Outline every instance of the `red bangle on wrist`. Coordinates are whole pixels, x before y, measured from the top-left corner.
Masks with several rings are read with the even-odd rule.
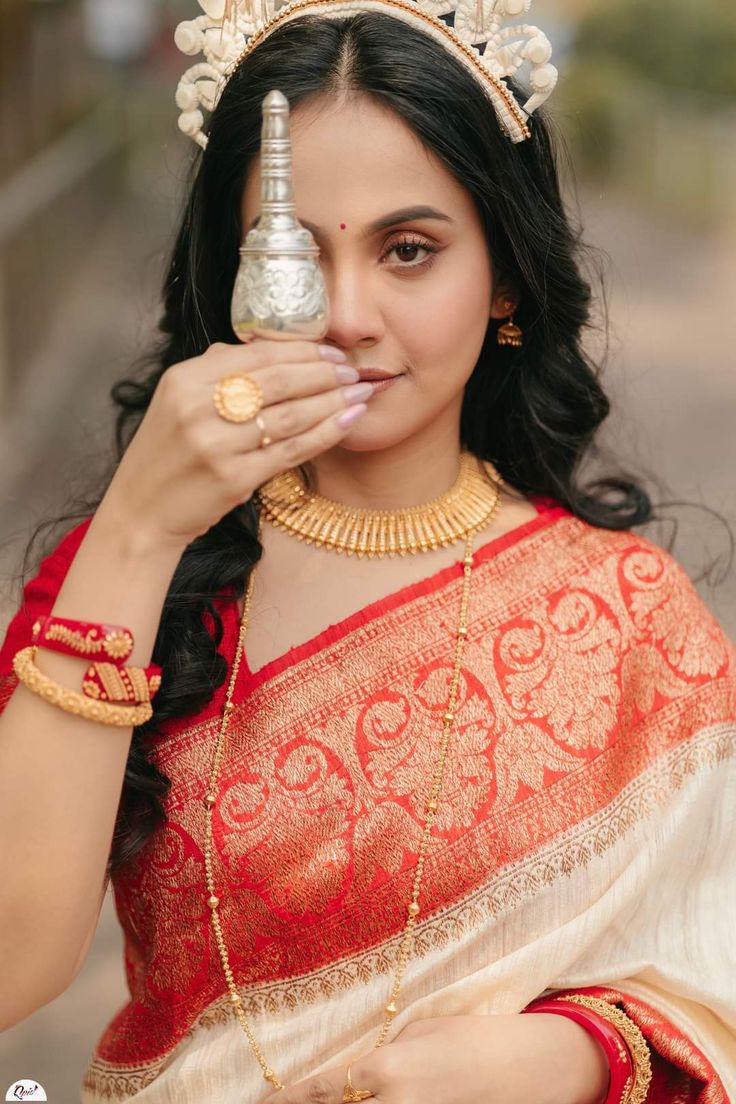
[[[521,1011],[525,1013],[551,1013],[565,1016],[576,1022],[596,1038],[603,1048],[608,1061],[610,1073],[609,1089],[604,1104],[627,1104],[634,1080],[634,1068],[631,1055],[621,1035],[611,1023],[593,1010],[573,1002],[551,997],[537,1000]]]
[[[151,701],[161,685],[162,668],[154,663],[145,668],[125,665],[125,661],[133,651],[134,639],[130,630],[122,626],[59,618],[49,615],[37,619],[33,626],[32,634],[33,644],[64,654],[84,658],[99,657],[86,670],[82,683],[82,689],[85,696],[102,702],[143,704]]]
[[[145,668],[134,666],[124,666],[96,661],[86,670],[82,685],[83,693],[88,697],[105,702],[141,704],[152,700],[160,687],[162,670],[161,666],[153,664]]]
[[[55,617],[48,615],[37,619],[33,626],[33,644],[76,657],[99,658],[108,660],[119,667],[133,651],[134,643],[133,635],[128,629],[121,626],[86,622]]]

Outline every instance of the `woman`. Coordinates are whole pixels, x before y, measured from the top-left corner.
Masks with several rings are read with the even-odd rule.
[[[103,872],[111,877],[125,942],[130,1000],[103,1032],[85,1075],[82,1101],[209,1102],[378,1099],[387,1103],[724,1101],[736,1090],[736,1013],[730,944],[736,654],[673,557],[631,530],[654,516],[646,492],[623,478],[580,488],[575,473],[609,407],[595,370],[580,350],[591,294],[578,266],[578,242],[562,208],[548,127],[536,116],[528,140],[512,143],[474,78],[442,44],[385,11],[337,20],[302,16],[272,31],[235,69],[215,109],[167,274],[160,360],[147,378],[118,384],[120,460],[100,502],[42,564],[0,652],[5,776],[33,773],[44,821],[30,832],[6,801],[5,853],[24,853],[23,885],[37,905],[5,914],[8,988],[7,1026],[61,992],[77,973],[95,930]],[[297,214],[318,239],[331,310],[322,350],[310,343],[236,345],[228,314],[241,236],[258,216],[260,104],[273,87],[290,101]],[[118,729],[51,707],[19,682],[12,660],[34,640],[34,622],[46,614],[129,628],[135,645],[126,662],[163,671],[149,721]],[[285,476],[311,490],[326,533],[346,509],[387,511],[398,528],[411,507],[455,539],[419,554],[342,556],[321,537],[307,543],[281,497]],[[211,396],[220,379],[244,372],[263,392],[262,424],[234,425],[217,415]],[[39,647],[37,669],[68,689],[80,685],[80,657]],[[475,529],[456,520],[457,485],[477,512]],[[393,380],[368,394],[345,367]],[[54,931],[38,917],[38,897],[56,905]],[[15,901],[21,873],[7,870],[2,891]]]

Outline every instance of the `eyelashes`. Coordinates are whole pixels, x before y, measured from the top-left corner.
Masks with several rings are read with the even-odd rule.
[[[439,247],[416,234],[405,234],[398,240],[393,242],[381,257],[381,261],[398,250],[414,250],[421,249],[430,255],[419,263],[405,263],[401,262],[391,265],[400,275],[417,273],[419,271],[426,271],[436,262]]]

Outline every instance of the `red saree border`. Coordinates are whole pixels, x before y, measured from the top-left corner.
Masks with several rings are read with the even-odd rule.
[[[160,878],[183,886],[183,891],[175,896],[161,892],[154,881],[148,885],[142,877],[142,863],[138,872],[131,870],[127,885],[121,880],[117,886],[121,920],[130,914],[132,931],[137,932],[137,920],[153,913],[146,900],[162,899],[167,903],[160,911],[160,926],[149,936],[141,935],[142,944],[154,948],[147,961],[146,990],[141,992],[136,1005],[122,1010],[98,1047],[98,1056],[113,1061],[116,1055],[127,1057],[133,1051],[143,1055],[154,1039],[165,1042],[166,1032],[178,1029],[176,1022],[182,1011],[182,993],[192,993],[186,1008],[187,1015],[193,1014],[198,1006],[207,1009],[198,1021],[205,1026],[222,1023],[228,1015],[228,1002],[219,973],[214,977],[206,975],[216,958],[205,957],[211,934],[205,910],[203,915],[200,892],[202,859],[199,841],[201,815],[197,800],[202,798],[203,775],[200,764],[209,733],[215,730],[212,721],[183,733],[177,745],[165,750],[180,760],[181,770],[177,779],[179,808],[192,811],[172,817],[172,834],[168,840],[160,838],[148,870],[160,871]],[[370,961],[372,973],[382,970],[384,959],[387,971],[395,957],[387,952],[379,962],[375,948],[385,946],[384,933],[366,933],[357,892],[354,897],[358,903],[351,913],[343,908],[347,925],[356,918],[363,926],[354,938],[361,938],[368,951],[354,945],[345,949],[345,923],[340,932],[333,913],[322,913],[329,918],[309,931],[310,940],[317,936],[317,946],[308,952],[324,962],[326,942],[332,939],[341,957],[326,967],[321,966],[305,975],[296,923],[282,936],[281,943],[286,950],[283,966],[279,962],[277,941],[270,940],[275,949],[268,969],[281,968],[280,979],[288,979],[288,984],[263,984],[254,992],[255,979],[249,971],[251,962],[268,954],[267,940],[275,933],[275,911],[265,912],[267,923],[250,919],[259,915],[258,907],[245,907],[232,896],[230,903],[226,892],[223,903],[223,923],[229,923],[228,914],[257,929],[258,939],[234,939],[230,946],[252,946],[256,950],[250,961],[244,953],[235,971],[239,984],[248,987],[249,1006],[271,1013],[293,1007],[296,1000],[312,1002],[320,995],[346,988],[365,977],[365,963]],[[475,927],[484,917],[480,911],[498,905],[497,912],[517,907],[521,898],[549,886],[556,877],[569,875],[573,866],[583,865],[612,845],[611,826],[620,834],[631,825],[631,816],[640,822],[647,813],[644,803],[666,797],[664,785],[653,787],[648,777],[624,795],[628,816],[601,817],[584,832],[567,833],[554,855],[554,865],[546,854],[532,867],[530,862],[513,881],[506,878],[493,898],[485,891],[475,892],[472,902],[467,900],[467,887],[470,878],[477,880],[477,871],[496,867],[498,857],[508,860],[509,855],[497,856],[488,845],[477,863],[465,840],[456,850],[468,865],[458,873],[458,889],[439,886],[445,901],[453,901],[452,908],[430,920],[425,930],[416,932],[419,953],[443,948],[445,944],[462,934],[460,919]],[[631,745],[637,755],[625,754],[620,769],[609,769],[606,760],[600,763],[593,798],[600,801],[607,788],[620,789],[623,772],[635,769],[638,757],[655,755],[659,760],[673,741],[682,742],[690,725],[705,724],[702,749],[698,740],[694,749],[683,748],[673,759],[671,767],[664,761],[657,767],[661,782],[670,782],[679,789],[692,774],[691,764],[713,763],[711,752],[716,753],[720,747],[719,733],[710,731],[717,718],[715,701],[729,692],[731,705],[728,717],[732,719],[735,687],[719,689],[705,670],[696,689],[682,689],[687,705],[683,723],[679,725],[666,707],[660,706],[655,712],[654,728],[646,722],[652,710],[645,710],[642,725],[637,724]],[[556,546],[564,547],[576,561],[580,556],[589,566],[588,543],[595,553],[601,545],[617,549],[621,555],[629,544],[629,535],[600,538],[598,533],[589,532],[586,540],[580,523],[563,510],[557,515],[561,522],[555,529],[549,524],[527,543],[521,541],[522,526],[476,550],[486,562],[481,566],[484,577],[502,574],[511,565],[533,559],[538,568],[542,582],[551,570],[550,552]],[[459,562],[458,575],[452,578],[452,565],[422,581],[429,591],[419,601],[400,603],[414,587],[405,587],[388,597],[397,605],[386,617],[386,621],[398,622],[399,632],[413,619],[424,637],[435,625],[435,618],[427,612],[429,607],[440,608],[448,602],[461,580]],[[248,757],[247,737],[249,716],[260,740],[266,737],[261,727],[272,722],[275,729],[283,724],[279,701],[295,689],[298,702],[303,664],[294,664],[278,677],[259,687],[253,696],[259,700],[240,711],[244,735],[238,753]],[[349,658],[358,653],[355,645],[365,633],[371,647],[388,648],[393,657],[392,634],[396,627],[385,637],[383,619],[371,623],[327,649],[320,648],[313,657],[304,661],[304,666],[320,666],[320,673],[334,685],[344,679],[345,671],[339,661],[339,653],[346,653]],[[519,825],[527,821],[536,833],[554,831],[556,825],[568,823],[571,810],[579,817],[585,805],[579,794],[585,778],[579,770],[575,779],[562,779],[552,783],[556,792],[556,805],[562,808],[563,822],[543,809],[531,817],[508,817],[510,831],[518,835]],[[647,640],[648,636],[665,637],[672,622],[688,624],[693,594],[686,588],[688,602],[674,603],[668,616],[655,630],[650,629],[647,622],[642,622],[637,630],[637,639]],[[259,885],[269,885],[287,869],[280,855],[272,855],[266,863],[255,864],[249,872],[251,886],[258,892]],[[387,895],[397,896],[391,885],[377,884],[373,869],[364,866],[366,874],[362,884],[371,886],[378,919],[385,923]],[[253,856],[266,850],[261,844],[269,836],[274,817],[264,816],[259,819],[265,830],[258,837],[251,831],[247,846]],[[145,965],[131,936],[130,972],[133,983],[137,984]],[[674,1104],[706,1104],[688,1095],[690,1082],[684,1077],[685,1091],[680,1097],[663,1095],[659,1099]],[[183,940],[188,953],[172,966],[166,962],[167,947]],[[357,658],[357,693],[362,694],[366,685],[366,669],[372,669],[372,662],[364,662],[362,654]],[[530,587],[529,575],[524,570],[517,575],[521,592],[547,593],[543,586]],[[305,838],[309,846],[307,822],[298,818],[292,818],[301,845]],[[555,566],[554,577],[565,583],[572,575],[569,565],[563,562],[559,571]],[[152,993],[164,1007],[157,1021],[146,993]],[[684,574],[673,569],[673,587],[678,592],[684,585]],[[318,712],[324,708],[323,699],[334,705],[332,692],[317,697],[315,708]],[[192,938],[182,937],[181,917],[189,917]],[[218,852],[237,862],[237,852],[223,845]],[[606,575],[617,587],[621,573],[609,570]],[[437,587],[437,580],[444,577],[453,579],[447,587]],[[503,556],[493,557],[500,543],[509,549]],[[351,867],[353,880],[360,890],[355,873],[360,868],[354,860]],[[264,698],[261,718],[255,719],[260,698]],[[325,777],[338,778],[338,770],[329,770]],[[305,731],[311,733],[319,727],[310,722]],[[193,965],[188,975],[183,966],[185,960]],[[333,887],[331,901],[335,899],[342,908],[342,897],[338,900]],[[488,596],[496,594],[490,586],[482,592]],[[211,1004],[216,984],[220,995]],[[720,1104],[717,1094],[707,1104]],[[269,903],[262,894],[260,900],[270,909]],[[698,758],[701,750],[708,753],[705,759]],[[272,896],[284,913],[277,894]],[[552,513],[550,509],[544,512],[548,522]],[[530,524],[540,526],[539,516]],[[233,773],[240,773],[233,759]],[[344,835],[341,828],[332,838]],[[443,865],[458,868],[459,862]],[[602,584],[591,589],[598,594]],[[407,868],[407,879],[411,878],[411,868]],[[352,751],[354,745],[349,741],[346,746]],[[231,601],[227,604],[233,610],[236,604]],[[318,643],[325,634],[316,634]],[[197,953],[200,946],[206,950],[203,954]],[[398,920],[394,932],[401,930]],[[481,812],[484,825],[488,818]],[[219,808],[226,807],[224,798]],[[286,832],[279,838],[288,839]],[[664,1070],[667,1077],[675,1076]],[[252,897],[253,905],[260,903]]]
[[[613,1005],[618,1005],[637,1024],[650,1047],[652,1063],[652,1079],[647,1095],[647,1104],[723,1104],[730,1104],[723,1082],[710,1061],[688,1036],[649,1004],[616,987],[600,986],[589,986],[556,990],[547,994],[550,998],[565,995],[583,995],[600,998]]]
[[[403,605],[442,588],[462,575],[462,561],[457,561],[366,605],[348,616],[328,626],[306,641],[292,647],[253,673],[247,657],[247,642],[241,657],[241,679],[247,684],[249,692],[253,692],[270,679],[342,639],[356,629],[373,621]],[[536,508],[537,516],[499,536],[493,537],[475,549],[474,565],[485,562],[561,518],[571,516],[570,511],[549,496],[529,495],[529,500]],[[239,627],[236,604],[230,602],[222,613],[224,629],[222,647],[229,653],[233,651]]]
[[[71,564],[93,520],[95,515],[84,518],[61,538],[54,549],[41,560],[35,573],[25,584],[19,605],[6,626],[4,640],[0,633],[0,713],[19,683],[12,667],[13,655],[30,642],[32,624],[37,617],[51,610]],[[347,635],[357,627],[378,619],[381,615],[446,585],[461,574],[462,566],[459,560],[366,606],[291,649],[254,673],[250,669],[246,655],[242,656],[240,676],[252,691],[294,664]],[[574,515],[551,496],[529,494],[528,499],[537,509],[537,517],[487,542],[475,549],[475,563],[489,559],[563,517]],[[223,635],[220,651],[233,656],[238,630],[237,606],[230,597],[217,597],[214,602],[222,619]],[[216,687],[213,696],[196,718],[201,721],[220,712],[224,698],[224,687]],[[168,737],[179,726],[179,718],[159,723],[157,731],[149,736],[152,745]],[[203,619],[211,632],[211,618],[206,613]]]

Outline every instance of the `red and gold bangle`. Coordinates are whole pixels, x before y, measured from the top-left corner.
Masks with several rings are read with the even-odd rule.
[[[24,683],[28,689],[51,704],[69,713],[97,722],[115,726],[137,726],[148,722],[153,714],[153,708],[150,703],[128,706],[110,704],[91,700],[78,692],[68,689],[47,676],[36,667],[35,662],[37,648],[32,645],[17,652],[13,659],[13,668],[20,682]]]
[[[564,1015],[578,1023],[592,1034],[602,1046],[607,1057],[610,1071],[609,1089],[604,1104],[641,1104],[645,1101],[652,1075],[649,1048],[638,1026],[619,1008],[602,999],[580,995],[543,998],[533,1002],[522,1012],[550,1013]]]
[[[95,662],[86,670],[82,685],[83,693],[88,697],[101,701],[138,704],[151,701],[160,687],[162,668],[154,663],[145,668],[133,666],[119,666],[109,663]]]
[[[33,626],[33,644],[68,655],[87,657],[99,657],[119,666],[132,654],[134,643],[133,635],[128,629],[121,626],[79,621],[60,618],[49,615],[38,618]]]

